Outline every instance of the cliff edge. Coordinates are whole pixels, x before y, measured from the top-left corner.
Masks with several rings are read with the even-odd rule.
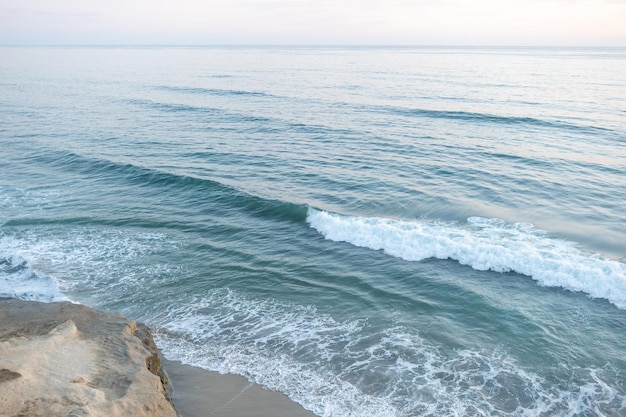
[[[161,368],[158,354],[148,328],[138,325],[119,314],[102,313],[81,305],[66,303],[43,303],[13,299],[0,299],[0,416],[15,417],[30,416],[115,417],[119,416],[176,417],[177,413],[168,399],[163,382],[167,381]]]

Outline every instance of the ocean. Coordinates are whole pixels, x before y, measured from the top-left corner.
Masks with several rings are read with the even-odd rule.
[[[626,416],[626,48],[342,47],[4,47],[0,49],[0,296],[55,302],[68,300],[106,311],[116,311],[152,326],[165,357],[209,370],[237,374],[281,392],[321,417],[477,416]]]

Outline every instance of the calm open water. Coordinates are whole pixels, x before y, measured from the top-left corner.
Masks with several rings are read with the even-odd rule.
[[[0,295],[47,301],[70,300],[105,310],[114,310],[153,326],[166,357],[211,370],[240,374],[285,394],[320,416],[626,416],[626,49],[176,47],[14,48],[0,48]]]

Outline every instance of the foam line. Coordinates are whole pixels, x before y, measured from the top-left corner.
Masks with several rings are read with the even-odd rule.
[[[251,298],[234,290],[216,289],[182,303],[175,303],[160,311],[155,323],[157,343],[168,358],[213,371],[238,374],[267,387],[282,392],[319,416],[355,417],[406,417],[410,416],[443,417],[486,415],[497,417],[550,415],[555,416],[590,414],[597,415],[613,415],[623,409],[626,399],[614,381],[620,371],[613,367],[576,369],[575,374],[566,370],[550,382],[532,370],[523,367],[504,350],[491,351],[468,349],[446,351],[422,338],[415,329],[399,324],[381,326],[372,320],[338,320],[312,306],[303,306],[272,300]]]

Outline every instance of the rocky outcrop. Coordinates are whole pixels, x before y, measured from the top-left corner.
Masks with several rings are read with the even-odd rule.
[[[164,384],[167,380],[160,364],[159,356],[148,328],[137,324],[118,314],[102,313],[81,305],[66,303],[42,303],[10,299],[0,299],[0,416],[14,417],[19,416],[115,417],[119,416],[176,417],[177,413],[168,399]]]

